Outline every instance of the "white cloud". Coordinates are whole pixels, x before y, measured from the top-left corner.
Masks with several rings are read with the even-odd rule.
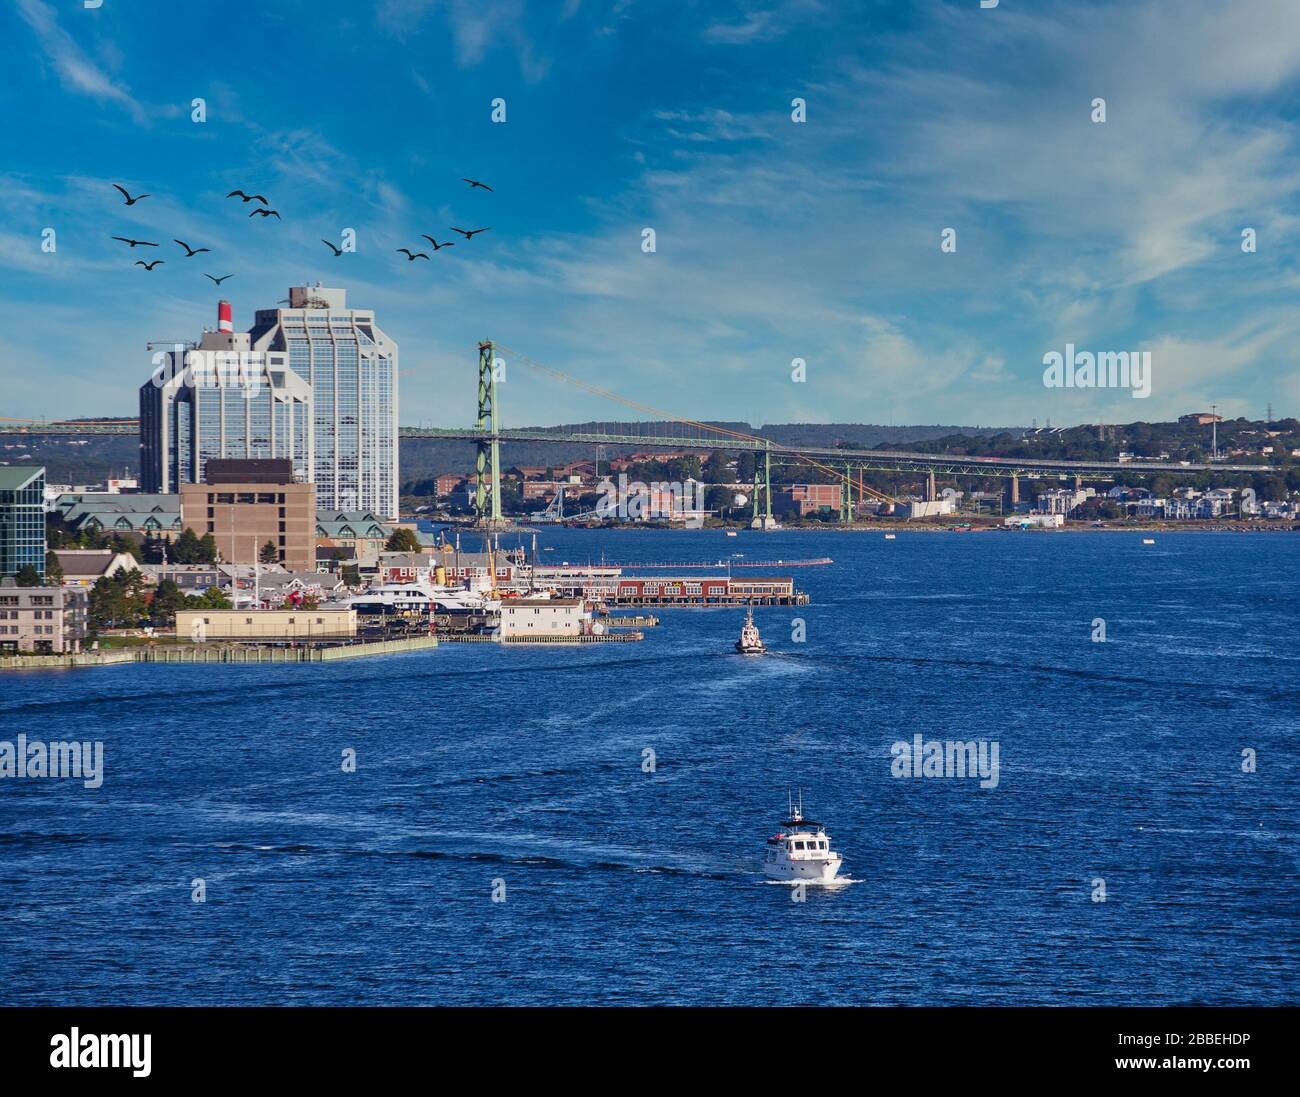
[[[37,36],[49,60],[65,87],[94,98],[115,103],[127,109],[138,123],[145,120],[145,111],[126,89],[117,83],[92,61],[66,30],[61,27],[54,9],[41,0],[17,0],[19,12]]]

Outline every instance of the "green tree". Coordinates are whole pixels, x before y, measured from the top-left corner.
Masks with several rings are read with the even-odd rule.
[[[218,556],[218,552],[215,538],[211,532],[204,534],[199,542],[197,563],[216,563]]]
[[[149,609],[151,619],[155,625],[165,625],[174,622],[175,612],[186,604],[186,597],[173,579],[163,579],[159,583],[150,603]]]
[[[182,564],[189,564],[198,563],[199,545],[198,537],[191,528],[186,527],[178,538],[171,542],[169,552],[171,562]]]
[[[709,454],[704,464],[702,476],[705,481],[712,484],[730,483],[730,472],[728,465],[731,458],[725,451],[715,450]]]
[[[89,600],[89,615],[92,626],[96,629],[136,624],[146,614],[146,603],[143,589],[144,580],[139,571],[129,570],[100,578],[91,590]]]
[[[259,562],[263,564],[273,564],[279,562],[279,549],[273,541],[269,540],[259,549]]]
[[[388,539],[385,546],[388,552],[421,552],[421,546],[414,532],[407,528],[401,527],[395,529]]]
[[[64,572],[57,556],[53,550],[47,550],[45,562],[45,586],[60,586],[64,578]]]
[[[166,562],[166,543],[160,538],[149,532],[146,537],[141,549],[141,562],[153,564],[160,564]]]
[[[705,505],[706,509],[717,512],[721,517],[733,504],[733,492],[732,488],[715,485],[708,488],[705,495]]]
[[[20,587],[39,587],[43,585],[41,574],[32,563],[21,566],[15,575],[15,584]]]
[[[143,553],[140,543],[131,538],[115,533],[107,541],[107,547],[116,553],[124,553],[130,555],[138,562],[143,562]]]
[[[214,586],[208,589],[201,594],[189,597],[186,604],[193,608],[224,609],[232,608],[232,604],[228,596],[219,588]]]

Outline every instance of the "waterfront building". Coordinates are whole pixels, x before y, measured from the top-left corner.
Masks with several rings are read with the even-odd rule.
[[[276,561],[290,570],[314,571],[316,542],[314,485],[295,481],[293,461],[286,459],[237,460],[209,459],[205,466],[205,483],[180,485],[180,524],[200,535],[211,533],[224,560],[229,563],[259,563],[262,549],[268,542],[276,547]]]
[[[953,499],[945,498],[934,500],[906,500],[897,504],[894,510],[894,516],[909,519],[944,516],[954,514],[957,502]],[[874,506],[869,501],[868,506]]]
[[[523,637],[572,636],[590,633],[592,621],[590,611],[583,598],[561,598],[545,599],[514,598],[503,600],[501,608],[501,634],[504,639]]]
[[[377,580],[380,584],[409,583],[433,574],[443,558],[435,552],[425,553],[384,552],[379,554]]]
[[[220,301],[217,331],[205,330],[199,342],[155,354],[155,372],[139,391],[142,482],[145,492],[176,493],[182,484],[203,482],[207,461],[215,459],[288,459],[301,480],[311,479],[314,452],[311,384],[288,367],[288,354],[282,350],[253,348],[250,333],[234,331],[230,303]]]
[[[87,627],[88,591],[74,589],[38,587],[19,587],[10,580],[1,580],[0,585],[0,651],[42,654],[55,654],[80,651]]]
[[[1065,518],[1063,514],[1057,513],[1051,514],[1027,513],[1004,518],[1004,527],[1024,529],[1037,528],[1050,529],[1063,527]]]
[[[820,511],[839,511],[842,503],[842,485],[838,484],[794,484],[773,493],[772,509],[779,514],[795,510],[800,517]]]
[[[44,576],[46,548],[45,527],[45,467],[9,466],[0,468],[0,577],[13,576],[28,565],[34,567],[39,575]]]
[[[315,449],[311,475],[320,507],[344,510],[371,510],[387,521],[398,516],[398,345],[376,325],[373,309],[348,309],[345,289],[316,286],[290,287],[289,307],[258,311],[250,334],[252,350],[285,355],[290,369],[311,386]]]
[[[199,642],[220,640],[253,641],[276,640],[319,640],[355,637],[357,625],[356,610],[346,608],[316,609],[259,609],[238,608],[226,610],[210,609],[178,610],[176,615],[175,636]]]
[[[1096,494],[1093,488],[1081,488],[1079,489],[1053,489],[1040,493],[1036,498],[1036,509],[1043,513],[1068,515]]]
[[[458,487],[468,482],[470,478],[469,474],[454,473],[440,474],[435,479],[435,494],[437,498],[445,498],[451,495]]]

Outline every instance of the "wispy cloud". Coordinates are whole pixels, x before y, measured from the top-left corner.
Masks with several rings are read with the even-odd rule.
[[[743,45],[771,41],[791,31],[800,20],[821,13],[825,7],[817,0],[786,0],[782,3],[753,7],[732,18],[710,22],[700,33],[705,42],[732,45]]]
[[[66,88],[100,100],[115,103],[128,110],[137,122],[143,122],[146,116],[143,108],[125,87],[116,82],[95,63],[60,24],[54,9],[42,0],[17,0],[18,9],[23,18],[35,33],[48,59]]]

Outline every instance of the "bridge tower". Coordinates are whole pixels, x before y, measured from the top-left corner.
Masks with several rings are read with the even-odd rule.
[[[771,467],[770,444],[766,444],[763,449],[756,454],[752,500],[753,514],[751,528],[760,529],[771,529],[775,527],[772,509],[771,484],[770,473]],[[764,514],[759,516],[759,497],[761,490],[764,502]],[[759,466],[761,457],[762,468],[761,481]]]
[[[475,426],[478,431],[490,430],[491,437],[477,442],[475,511],[477,523],[488,528],[504,525],[500,500],[500,462],[499,435],[500,427],[494,366],[494,347],[491,340],[484,340],[479,346],[478,412]]]

